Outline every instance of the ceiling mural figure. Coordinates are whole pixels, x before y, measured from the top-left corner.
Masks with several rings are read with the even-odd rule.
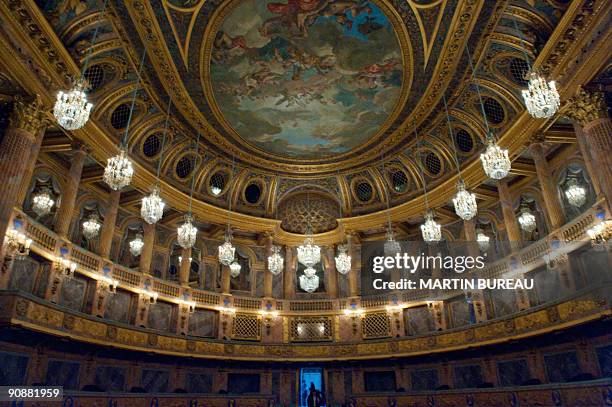
[[[215,37],[210,64],[210,78],[216,104],[228,124],[248,142],[269,153],[306,159],[328,157],[350,151],[381,131],[400,99],[404,67],[401,50],[394,28],[380,7],[371,1],[290,0],[286,2],[252,0],[238,0],[225,16]]]

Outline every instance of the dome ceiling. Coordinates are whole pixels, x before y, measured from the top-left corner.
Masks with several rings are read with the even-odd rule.
[[[203,134],[207,150],[267,172],[315,176],[340,170],[363,168],[386,155],[398,154],[413,138],[414,125],[426,128],[439,111],[441,93],[463,76],[466,64],[459,62],[465,41],[478,42],[493,18],[494,2],[423,1],[405,0],[340,1],[316,0],[224,0],[212,1],[190,0],[154,0],[150,2],[132,1],[112,3],[124,39],[130,43],[135,61],[145,45],[148,51],[147,77],[160,106],[166,104],[160,99],[170,96],[175,104],[173,115],[189,135]]]
[[[234,0],[223,13],[219,28],[209,39],[213,42],[210,55],[205,55],[204,66],[210,68],[210,75],[202,75],[212,90],[209,102],[218,121],[223,124],[226,131],[235,133],[252,146],[271,154],[301,159],[327,158],[350,150],[361,145],[386,128],[392,115],[397,109],[405,79],[404,60],[395,29],[383,7],[373,2],[344,1],[292,0],[286,4],[265,0]]]

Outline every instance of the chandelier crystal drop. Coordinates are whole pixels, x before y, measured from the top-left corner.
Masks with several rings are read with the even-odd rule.
[[[159,195],[159,187],[155,185],[152,190],[151,194],[147,196],[142,199],[141,214],[142,218],[149,224],[154,224],[158,222],[162,217],[165,204]]]
[[[32,202],[32,210],[40,217],[44,216],[49,214],[55,202],[51,196],[49,189],[45,188],[38,193],[33,197]]]
[[[528,207],[523,207],[520,214],[518,218],[519,226],[520,224],[521,229],[529,233],[533,232],[536,229],[537,225],[535,216],[531,212]]]
[[[511,168],[511,162],[508,156],[508,150],[502,149],[492,140],[490,140],[486,151],[480,155],[480,158],[485,172],[487,176],[493,179],[498,180],[505,178],[508,174]]]
[[[83,222],[82,226],[83,230],[83,234],[86,239],[89,240],[95,239],[98,236],[101,226],[100,220],[97,214],[93,213],[87,220]]]
[[[544,78],[534,71],[532,71],[527,75],[528,83],[528,89],[522,91],[522,95],[528,112],[535,118],[548,118],[554,115],[560,106],[560,97],[554,81],[547,82]]]
[[[268,269],[273,275],[277,275],[281,273],[283,269],[284,265],[284,260],[280,252],[280,247],[273,244],[272,249],[272,255],[268,257]]]
[[[300,288],[309,293],[313,293],[314,292],[318,289],[319,285],[319,277],[315,274],[311,276],[304,274],[299,277],[299,280]]]
[[[457,193],[453,201],[454,206],[456,214],[463,220],[470,220],[476,215],[477,211],[477,204],[475,195],[471,193],[466,190],[464,181],[460,180],[457,187]]]
[[[77,130],[85,125],[89,118],[92,107],[92,104],[88,102],[86,93],[85,92],[86,84],[85,80],[81,79],[75,85],[73,89],[67,92],[58,91],[56,102],[54,106],[53,113],[61,127],[67,130]]]
[[[567,199],[570,204],[575,207],[579,208],[583,206],[586,202],[586,189],[582,186],[578,184],[577,180],[573,178],[568,181],[568,187],[564,192]]]
[[[129,242],[129,248],[130,252],[134,257],[138,257],[141,254],[144,243],[142,233],[141,235],[140,233],[136,235],[134,239]]]
[[[235,261],[231,263],[229,267],[230,269],[230,276],[233,278],[239,277],[241,269],[241,265],[237,262]]]
[[[198,230],[193,224],[193,218],[191,214],[187,214],[185,217],[185,222],[177,228],[177,240],[180,246],[186,249],[192,248],[196,241]]]
[[[338,245],[338,254],[335,258],[335,262],[336,270],[340,273],[346,275],[351,269],[351,257],[348,253],[348,245]]]
[[[395,240],[394,236],[392,232],[389,232],[388,235],[387,240],[384,244],[383,249],[386,257],[387,256],[394,256],[399,253],[400,253],[401,249],[401,246],[399,242]]]
[[[321,258],[320,247],[314,244],[312,237],[308,236],[305,240],[303,245],[302,245],[297,248],[297,255],[298,261],[302,264],[307,267],[311,267],[320,262]]]
[[[121,148],[118,155],[108,159],[104,172],[103,177],[104,182],[109,185],[110,188],[116,191],[128,186],[131,182],[134,171],[131,160],[129,159],[125,148]]]
[[[428,243],[433,242],[439,242],[441,239],[441,226],[434,220],[434,216],[432,210],[427,210],[425,217],[425,223],[420,226],[423,238],[424,241]]]
[[[488,250],[490,246],[490,237],[486,235],[481,229],[477,230],[476,239],[480,250],[484,252]]]
[[[235,248],[231,242],[231,231],[228,227],[225,238],[225,242],[219,246],[218,251],[218,257],[221,264],[228,266],[233,262],[235,254]]]

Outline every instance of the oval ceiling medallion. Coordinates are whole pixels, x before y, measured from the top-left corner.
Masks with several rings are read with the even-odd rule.
[[[404,59],[391,14],[377,1],[352,1],[322,2],[318,0],[290,0],[286,2],[263,0],[234,0],[220,14],[208,62],[210,71],[209,84],[214,97],[211,104],[221,123],[250,144],[267,153],[289,158],[309,160],[327,158],[350,151],[385,131],[397,114],[404,84]]]

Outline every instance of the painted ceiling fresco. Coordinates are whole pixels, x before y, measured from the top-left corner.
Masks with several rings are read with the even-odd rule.
[[[286,3],[260,0],[239,0],[223,20],[214,40],[211,60],[210,77],[217,105],[230,126],[246,141],[269,153],[305,158],[328,156],[349,151],[379,132],[398,102],[401,90],[403,65],[400,47],[393,26],[380,8],[372,2],[350,1],[290,0]]]

